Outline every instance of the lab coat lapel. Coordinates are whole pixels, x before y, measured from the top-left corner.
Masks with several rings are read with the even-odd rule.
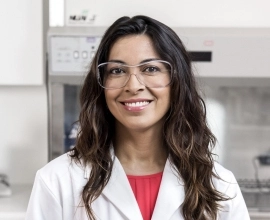
[[[135,197],[132,190],[126,175],[122,166],[117,158],[118,157],[114,157],[114,162],[111,177],[108,183],[105,187],[102,193],[112,203],[125,215],[127,219],[132,220],[142,220],[142,216],[138,205]]]
[[[185,194],[184,189],[184,185],[181,179],[178,178],[176,173],[170,163],[169,159],[167,159],[159,191],[156,203],[152,217],[152,220],[167,220],[171,218],[171,217],[175,212],[180,207],[183,202]]]

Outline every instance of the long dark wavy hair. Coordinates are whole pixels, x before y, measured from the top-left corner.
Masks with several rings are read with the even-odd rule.
[[[93,59],[89,73],[87,75],[80,94],[81,110],[79,118],[80,128],[75,148],[72,151],[72,159],[77,162],[81,162],[86,166],[91,166],[91,170],[89,179],[82,192],[82,200],[87,212],[89,219],[95,219],[95,214],[90,204],[99,196],[109,180],[111,175],[113,163],[110,150],[113,143],[115,119],[106,106],[104,90],[98,83],[97,78],[97,67],[99,63],[107,62],[110,50],[114,43],[120,38],[130,35],[139,35],[143,34],[150,37],[157,53],[159,54],[160,58],[171,63],[173,68],[173,77],[171,85],[170,107],[163,127],[164,143],[169,153],[169,159],[179,177],[184,181],[185,197],[182,207],[182,214],[186,220],[195,220],[217,219],[218,210],[221,208],[220,201],[224,201],[228,199],[213,187],[212,177],[219,178],[213,171],[214,163],[211,151],[216,141],[214,136],[207,125],[205,105],[196,87],[196,83],[192,70],[190,57],[178,36],[171,28],[156,20],[146,16],[136,16],[134,17],[122,17],[115,21],[107,30],[104,35]]]

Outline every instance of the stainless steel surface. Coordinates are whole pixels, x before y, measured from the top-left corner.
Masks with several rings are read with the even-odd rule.
[[[50,99],[49,110],[50,114],[49,121],[50,128],[49,139],[50,137],[49,144],[49,159],[51,160],[59,156],[64,153],[64,117],[64,86],[61,84],[55,84],[53,83],[49,85],[49,93]]]
[[[49,95],[50,99],[49,104],[49,110],[50,114],[49,121],[50,128],[49,135],[50,140],[49,143],[49,161],[59,156],[68,151],[74,144],[70,142],[73,141],[68,137],[70,137],[70,132],[72,132],[73,124],[78,120],[79,112],[79,95],[80,87],[75,81],[74,85],[64,83],[66,82],[63,79],[62,83],[56,82],[51,82],[49,86]]]

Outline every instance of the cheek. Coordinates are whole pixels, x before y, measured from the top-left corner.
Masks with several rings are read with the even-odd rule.
[[[105,97],[106,103],[111,113],[112,111],[113,113],[115,101],[117,96],[117,94],[115,94],[115,92],[111,90],[106,90],[105,93]]]
[[[166,102],[165,100],[166,106],[166,114],[168,112],[170,108],[171,98],[171,90],[172,89],[168,88],[166,96]]]
[[[168,109],[170,105],[171,93],[170,95],[171,90],[172,89],[168,88],[163,92],[162,97],[163,103],[165,108],[165,105],[167,109]]]
[[[167,113],[170,107],[170,102],[171,104],[170,98],[171,100],[170,96],[170,94],[171,96],[170,91],[171,93],[170,88],[163,88],[162,90],[158,91],[156,91],[155,95],[157,99],[158,111],[159,109],[160,113],[165,114]]]

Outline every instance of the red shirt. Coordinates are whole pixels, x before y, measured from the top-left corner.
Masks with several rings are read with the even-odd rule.
[[[137,176],[127,175],[129,181],[140,209],[142,215],[144,220],[151,220],[152,215],[155,205],[160,185],[162,177],[163,172],[158,173],[150,175],[141,176]]]

